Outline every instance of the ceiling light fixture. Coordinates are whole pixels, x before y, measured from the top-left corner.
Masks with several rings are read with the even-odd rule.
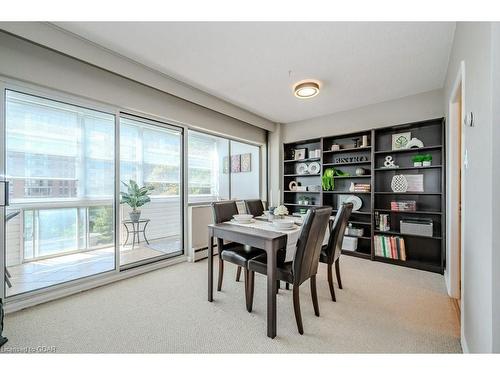
[[[318,83],[313,81],[303,81],[296,84],[295,83],[294,90],[294,95],[298,98],[302,99],[306,99],[314,97],[319,94],[319,90],[320,88]]]

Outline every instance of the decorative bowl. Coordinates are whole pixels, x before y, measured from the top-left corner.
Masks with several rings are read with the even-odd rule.
[[[278,219],[280,220],[275,220],[273,221],[273,225],[278,229],[286,230],[287,229],[292,229],[295,221],[290,219]]]
[[[238,215],[233,215],[234,220],[240,223],[248,223],[252,221],[253,215],[247,214],[236,214]]]

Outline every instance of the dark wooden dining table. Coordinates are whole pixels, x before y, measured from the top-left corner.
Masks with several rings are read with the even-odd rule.
[[[275,232],[262,229],[239,226],[228,223],[208,225],[208,301],[213,302],[213,256],[214,238],[217,238],[250,246],[265,250],[267,254],[267,336],[271,338],[275,338],[277,333],[277,302],[276,298],[277,288],[277,252],[281,249],[286,249],[287,243],[287,235],[283,233]]]

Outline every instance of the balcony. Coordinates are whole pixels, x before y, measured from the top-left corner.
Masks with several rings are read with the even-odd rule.
[[[12,296],[115,269],[115,256],[112,200],[101,199],[99,200],[53,200],[49,201],[11,204],[5,213],[15,215],[6,223],[6,262],[9,279],[6,288],[6,296]],[[144,231],[149,243],[148,245],[140,232],[140,242],[132,246],[132,233],[127,240],[123,220],[129,219],[129,207],[124,205],[120,205],[119,258],[121,267],[163,257],[173,256],[182,252],[181,234],[181,209],[179,196],[152,198],[151,202],[142,208],[141,219],[150,219]]]

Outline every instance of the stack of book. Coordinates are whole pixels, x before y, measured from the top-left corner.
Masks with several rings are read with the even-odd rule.
[[[401,211],[412,212],[416,211],[416,201],[391,201],[391,210],[394,211]]]
[[[406,252],[404,239],[398,236],[389,236],[375,235],[374,238],[375,255],[377,256],[406,261]]]
[[[371,185],[369,184],[356,183],[353,185],[353,189],[350,191],[357,192],[370,192],[371,188]]]

